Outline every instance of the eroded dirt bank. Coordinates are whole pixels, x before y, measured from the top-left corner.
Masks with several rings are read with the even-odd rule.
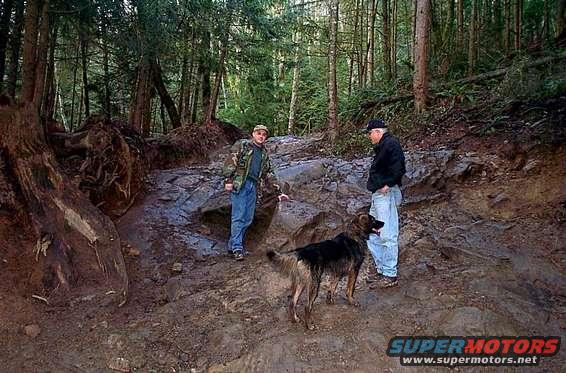
[[[248,245],[253,254],[240,264],[222,254],[228,230],[227,200],[220,187],[219,161],[206,166],[186,167],[152,173],[147,195],[117,223],[122,237],[131,286],[129,302],[119,310],[105,299],[83,294],[66,306],[56,307],[32,297],[33,291],[15,283],[11,272],[24,258],[15,254],[2,258],[0,305],[0,367],[6,372],[101,372],[114,370],[147,372],[238,371],[379,371],[418,370],[401,367],[398,360],[384,355],[388,340],[394,335],[562,335],[566,328],[566,228],[566,148],[537,149],[511,156],[499,147],[475,152],[472,145],[449,149],[409,151],[409,170],[401,221],[400,286],[385,290],[369,290],[364,279],[371,258],[367,259],[355,294],[362,307],[350,308],[342,298],[330,307],[319,296],[314,312],[315,332],[305,332],[302,326],[288,322],[286,312],[288,282],[270,268],[262,253],[268,246],[285,250],[306,242],[326,238],[343,228],[348,216],[369,206],[369,195],[363,188],[369,157],[352,161],[316,156],[316,151],[321,145],[317,139],[278,138],[270,142],[281,175],[294,200],[273,210],[259,213],[259,225],[251,233]],[[10,218],[2,216],[3,237],[11,237],[5,244],[24,249],[33,245],[25,237],[9,236]],[[564,349],[557,356],[542,361],[541,368],[558,372],[566,360]]]

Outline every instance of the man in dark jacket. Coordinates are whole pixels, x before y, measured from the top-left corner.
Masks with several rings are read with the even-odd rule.
[[[374,259],[377,271],[377,276],[370,276],[367,281],[379,287],[384,288],[397,285],[398,242],[399,228],[399,221],[397,209],[401,202],[402,197],[400,189],[402,178],[406,171],[403,151],[398,140],[388,132],[386,123],[380,119],[373,119],[368,122],[366,132],[374,147],[375,154],[371,166],[367,183],[367,189],[372,192],[372,199],[370,214],[377,219],[385,223],[379,234],[371,234],[368,241],[368,248]]]

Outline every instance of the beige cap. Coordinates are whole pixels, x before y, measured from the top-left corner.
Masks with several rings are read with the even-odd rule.
[[[261,130],[267,131],[265,132],[269,133],[269,131],[267,127],[263,125],[256,125],[253,130],[253,132]]]

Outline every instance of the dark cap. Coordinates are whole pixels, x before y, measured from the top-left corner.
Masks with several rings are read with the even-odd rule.
[[[381,128],[386,129],[387,127],[386,123],[381,119],[370,119],[368,123],[365,130],[366,133],[369,133],[371,130]]]

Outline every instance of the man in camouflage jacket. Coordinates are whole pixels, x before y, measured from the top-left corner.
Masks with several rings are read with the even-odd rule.
[[[231,148],[231,153],[224,164],[223,171],[225,190],[231,192],[232,211],[231,216],[231,232],[228,244],[228,249],[234,256],[235,260],[242,260],[247,252],[243,247],[243,243],[246,231],[253,221],[258,192],[267,184],[279,193],[278,201],[289,200],[288,196],[281,194],[275,173],[264,145],[268,135],[268,128],[262,125],[256,125],[252,133],[252,140],[245,139],[237,141]]]

